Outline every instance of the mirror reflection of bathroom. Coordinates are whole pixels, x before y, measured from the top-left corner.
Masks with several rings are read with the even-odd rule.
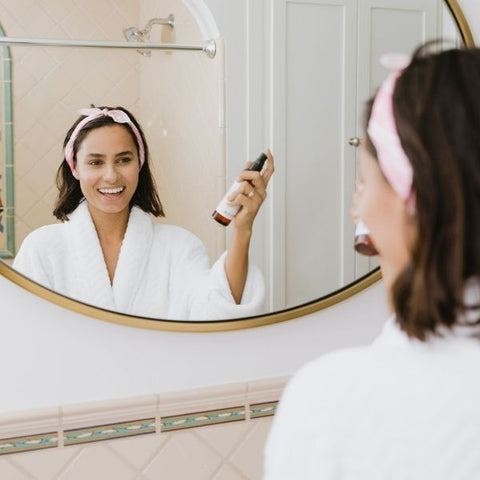
[[[15,170],[15,252],[19,248],[26,235],[40,226],[55,223],[52,212],[57,193],[55,176],[62,159],[62,142],[68,128],[78,116],[77,110],[91,105],[123,105],[139,119],[147,137],[160,197],[166,212],[165,222],[180,225],[196,234],[205,243],[211,258],[217,258],[225,247],[224,231],[218,228],[208,216],[221,194],[224,181],[223,126],[218,124],[219,112],[223,107],[219,93],[219,56],[212,58],[200,51],[194,51],[146,50],[119,49],[10,45],[9,50],[14,71],[10,101],[15,120],[13,139]],[[181,34],[175,35],[175,14],[158,6],[121,1],[111,13],[92,2],[76,7],[66,16],[52,5],[42,10],[44,32],[36,25],[12,21],[6,13],[11,11],[15,18],[23,18],[22,5],[2,1],[4,36],[42,38],[95,41],[107,39],[112,42],[132,40],[134,28],[142,42],[189,44],[201,44],[203,40],[197,22],[186,6],[179,0],[175,13],[181,24]],[[105,24],[106,13],[110,21]]]
[[[220,191],[207,171],[219,171],[222,161],[219,140],[221,133],[216,123],[219,104],[217,96],[208,93],[210,89],[217,90],[217,62],[202,54],[182,52],[172,55],[156,51],[147,57],[130,50],[119,50],[17,46],[11,47],[14,76],[13,91],[16,211],[16,249],[31,229],[54,222],[52,207],[56,195],[55,176],[62,154],[61,143],[68,127],[78,117],[77,110],[91,105],[123,105],[139,118],[148,138],[160,195],[170,223],[180,223],[201,237],[213,257],[217,252],[218,232],[211,223],[202,218],[202,211],[191,198],[205,197],[205,203],[210,206],[216,202]],[[81,8],[62,20],[62,27],[76,39],[98,40],[102,25],[100,18],[85,31],[74,31],[73,22],[83,29],[84,23],[93,21]],[[123,5],[107,27],[112,41],[121,41],[127,18],[138,19],[137,5]],[[164,29],[173,30],[172,26],[153,24],[149,34],[151,42],[159,42]],[[188,43],[193,35],[187,31],[179,41]],[[7,33],[11,37],[19,36],[13,25]],[[195,30],[192,16],[189,31]],[[189,185],[188,189],[178,186]]]
[[[15,223],[10,236],[15,239],[14,254],[29,231],[55,221],[51,211],[56,195],[55,174],[59,164],[65,126],[72,124],[78,108],[90,105],[123,105],[132,111],[143,125],[149,144],[166,223],[179,225],[195,233],[205,244],[213,263],[228,246],[230,230],[218,227],[210,218],[211,212],[247,158],[252,158],[267,145],[274,150],[277,168],[266,206],[256,223],[251,253],[252,260],[264,273],[266,285],[265,312],[277,311],[313,300],[344,287],[377,267],[376,261],[356,255],[352,249],[354,229],[349,213],[356,172],[356,149],[350,140],[361,136],[362,104],[386,73],[375,60],[385,51],[408,51],[423,40],[440,36],[460,40],[446,5],[437,0],[419,2],[386,0],[345,7],[344,2],[274,2],[272,11],[251,26],[252,34],[260,39],[263,27],[273,21],[273,43],[251,45],[249,78],[243,76],[245,56],[238,55],[232,42],[223,53],[221,40],[217,42],[219,51],[213,59],[200,53],[122,49],[59,48],[44,46],[10,46],[13,81],[10,99],[14,117],[13,144],[15,170]],[[42,27],[14,21],[27,13],[13,1],[0,2],[4,35],[95,40],[104,37],[109,41],[197,43],[205,39],[205,29],[195,16],[190,2],[175,2],[175,11],[156,5],[131,2],[120,3],[106,25],[102,14],[89,15],[86,7],[77,7],[67,16],[49,6]],[[264,58],[275,58],[275,62],[263,62]],[[250,15],[262,12],[260,5]]]

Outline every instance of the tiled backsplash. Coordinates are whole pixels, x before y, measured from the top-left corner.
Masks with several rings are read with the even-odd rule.
[[[78,479],[152,480],[160,478],[170,480],[244,480],[261,479],[263,450],[277,402],[287,378],[267,380],[180,392],[77,405],[71,405],[35,411],[9,413],[0,416],[0,478],[11,480],[55,480]]]

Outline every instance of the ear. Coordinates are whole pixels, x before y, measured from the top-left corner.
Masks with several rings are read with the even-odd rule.
[[[75,179],[79,180],[79,175],[75,165],[74,165],[73,169],[70,171],[72,171],[72,175],[73,175]]]

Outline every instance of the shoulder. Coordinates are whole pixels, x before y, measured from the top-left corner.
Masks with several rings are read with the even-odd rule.
[[[26,236],[22,243],[22,248],[26,247],[33,248],[40,248],[43,250],[55,247],[62,242],[62,238],[65,228],[65,224],[61,223],[54,224],[43,226],[33,231]]]
[[[41,227],[28,234],[23,241],[14,259],[13,266],[21,271],[28,272],[32,265],[43,264],[53,258],[57,258],[64,254],[67,245],[64,234],[65,230],[64,224],[54,224]]]
[[[285,388],[280,400],[277,413],[274,418],[271,433],[267,447],[267,456],[273,464],[282,465],[290,469],[302,459],[308,459],[313,449],[317,449],[316,454],[320,454],[318,442],[319,438],[327,438],[334,444],[338,436],[341,436],[342,426],[350,414],[352,405],[348,405],[348,400],[355,402],[355,397],[358,393],[359,375],[364,370],[368,355],[368,346],[341,350],[325,354],[317,359],[306,364],[294,375]],[[304,447],[302,452],[291,450],[292,441],[295,437],[300,439]],[[284,458],[280,461],[279,453]]]
[[[188,245],[194,247],[203,247],[203,243],[195,234],[184,228],[179,226],[161,223],[154,223],[153,228],[153,232],[155,240],[167,241],[171,242],[172,245],[180,247],[184,247]]]
[[[354,384],[359,382],[365,371],[371,371],[370,365],[371,361],[370,347],[358,347],[335,351],[324,355],[304,365],[292,378],[285,389],[284,396],[285,402],[302,403],[306,402],[314,404],[320,401],[324,403],[344,395],[353,388]]]
[[[182,227],[165,223],[161,221],[157,221],[148,213],[142,210],[138,206],[134,206],[130,212],[129,225],[129,229],[133,229],[138,233],[140,233],[147,229],[152,231],[154,241],[161,241],[164,245],[169,243],[176,244],[185,245],[185,242],[190,243],[195,243],[202,242],[193,233]]]

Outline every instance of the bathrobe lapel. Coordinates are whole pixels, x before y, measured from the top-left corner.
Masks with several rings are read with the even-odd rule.
[[[106,309],[115,309],[115,305],[114,298],[107,269],[96,230],[87,207],[87,203],[84,200],[70,216],[70,220],[66,222],[68,241],[71,248],[68,262],[71,266],[78,289],[81,290],[81,297],[84,302]]]
[[[145,281],[148,260],[152,245],[153,225],[149,215],[137,207],[133,207],[129,219],[124,239],[122,245],[113,281],[113,295],[115,304],[117,310],[125,312],[132,311],[135,300],[139,292],[141,297],[139,290]]]

